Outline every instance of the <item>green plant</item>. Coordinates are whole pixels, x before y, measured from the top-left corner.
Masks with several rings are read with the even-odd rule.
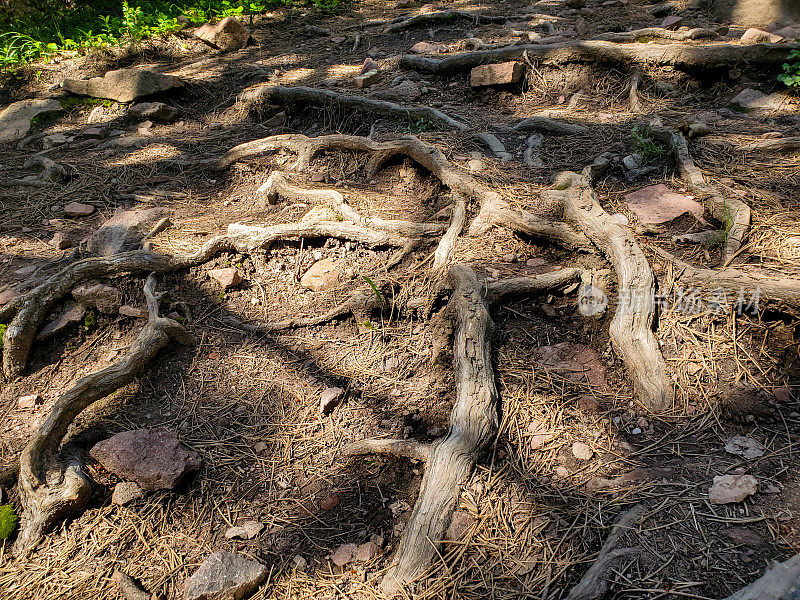
[[[630,131],[637,151],[642,157],[643,164],[651,164],[661,159],[664,153],[664,149],[650,137],[650,133],[649,128],[642,132],[637,125]]]
[[[800,50],[792,50],[788,57],[787,62],[783,64],[784,73],[778,75],[778,79],[791,89],[796,90],[800,90]]]
[[[14,531],[16,529],[18,518],[14,508],[12,505],[4,505],[0,507],[0,541],[7,539]]]
[[[363,279],[369,284],[379,303],[382,308],[386,306],[385,298],[383,294],[373,281],[367,276],[362,276]]]
[[[86,332],[91,332],[96,328],[97,324],[97,319],[95,314],[93,310],[88,310],[85,315],[84,320],[83,327]]]
[[[2,350],[3,346],[3,340],[7,327],[8,326],[4,324],[0,324],[0,350]]]

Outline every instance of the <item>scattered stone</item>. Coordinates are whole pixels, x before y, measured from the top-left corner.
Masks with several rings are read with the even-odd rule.
[[[170,123],[176,120],[179,113],[177,109],[161,102],[144,102],[133,105],[128,111],[128,114],[138,119],[143,119],[161,123]]]
[[[381,555],[383,551],[381,547],[372,541],[370,541],[358,546],[355,555],[355,562],[367,562]]]
[[[111,500],[112,504],[120,506],[124,506],[134,501],[142,498],[145,494],[144,490],[135,482],[124,481],[117,484],[114,488]]]
[[[293,559],[294,568],[298,570],[303,570],[309,564],[305,558],[298,554]]]
[[[642,433],[642,429],[640,427],[636,427],[632,429],[631,434],[634,435],[639,435]]]
[[[242,281],[242,277],[236,268],[230,267],[225,268],[210,269],[207,274],[224,288],[222,289],[227,289],[239,285]]]
[[[677,7],[673,2],[667,2],[662,4],[657,5],[650,8],[649,11],[653,16],[657,18],[664,17],[670,14],[675,11]]]
[[[773,389],[772,393],[776,401],[780,403],[786,403],[790,402],[792,398],[792,394],[790,388],[787,386],[781,386]],[[3,304],[2,299],[2,294],[0,294],[0,304]]]
[[[363,89],[368,87],[380,81],[380,76],[378,70],[373,70],[358,76],[354,79],[355,87],[359,89]]]
[[[18,408],[22,410],[33,410],[43,402],[38,394],[33,394],[31,395],[20,396],[18,400]]]
[[[472,173],[478,173],[485,170],[486,166],[485,162],[480,159],[471,159],[467,164],[468,170]]]
[[[672,15],[665,17],[661,24],[662,28],[674,30],[681,26],[683,19],[682,17],[675,15]]]
[[[282,127],[286,122],[287,116],[285,111],[280,111],[264,122],[264,125],[268,127]]]
[[[746,30],[740,39],[740,42],[744,44],[755,44],[764,42],[775,43],[781,42],[784,38],[782,36],[758,29],[754,28],[751,28]]]
[[[375,96],[379,98],[387,99],[391,99],[403,101],[413,101],[419,98],[423,94],[421,89],[415,82],[408,80],[404,80],[392,86],[387,90],[376,93]]]
[[[342,275],[337,265],[336,261],[330,258],[325,258],[314,263],[306,272],[301,279],[301,285],[313,291],[323,291],[334,287],[339,281]]]
[[[436,54],[441,51],[441,47],[437,45],[424,41],[420,41],[415,44],[410,48],[410,52],[417,54]]]
[[[588,444],[581,442],[575,442],[572,446],[572,453],[575,458],[582,461],[587,461],[591,459],[594,453],[592,449]]]
[[[104,222],[99,229],[86,239],[84,243],[87,253],[102,256],[111,256],[121,251],[137,249],[145,231],[158,221],[170,214],[166,208],[157,206],[152,208],[127,210],[121,208],[116,211],[113,216]]]
[[[372,71],[378,71],[379,67],[378,63],[373,59],[371,57],[367,57],[364,62],[360,71],[360,75],[363,75]]]
[[[453,514],[451,522],[445,534],[445,539],[453,541],[457,541],[461,539],[466,532],[472,527],[475,522],[475,518],[468,511],[462,510],[456,510]]]
[[[101,139],[105,136],[105,132],[99,127],[90,127],[83,130],[77,134],[79,138],[86,139]]]
[[[583,395],[578,401],[578,406],[581,411],[590,414],[595,414],[599,412],[601,408],[601,404],[596,397],[588,395]]]
[[[87,119],[87,124],[92,124],[101,123],[109,119],[110,115],[107,114],[104,106],[95,106],[90,113]]]
[[[31,120],[40,115],[50,113],[63,112],[63,108],[57,100],[51,99],[39,99],[35,100],[26,100],[13,103],[0,112],[0,143],[10,142],[22,139],[28,134],[31,126]]]
[[[763,542],[762,537],[757,533],[749,529],[741,527],[733,527],[727,531],[728,536],[736,543],[754,547],[762,546]]]
[[[153,125],[153,122],[149,120],[146,120],[137,125],[137,134],[147,136],[151,136],[152,134],[151,129]]]
[[[764,447],[754,439],[748,436],[734,436],[727,441],[724,448],[727,453],[750,460],[761,457],[764,453]]]
[[[78,79],[65,79],[62,85],[63,89],[74,94],[114,100],[123,103],[131,102],[141,98],[174,90],[183,87],[183,82],[179,77],[159,73],[146,69],[121,69],[107,72],[103,77],[97,77],[86,80]]]
[[[628,207],[637,217],[642,224],[660,224],[669,222],[687,212],[691,213],[698,219],[702,218],[703,210],[702,205],[695,201],[691,197],[673,192],[664,184],[652,185],[628,194],[624,198]]]
[[[119,433],[108,439],[98,442],[90,451],[90,455],[108,470],[123,478],[135,481],[145,490],[173,489],[186,475],[199,469],[201,465],[200,455],[184,447],[172,432],[161,430],[140,429]]]
[[[40,341],[48,339],[62,332],[73,325],[79,323],[83,320],[85,313],[85,307],[78,305],[68,309],[54,320],[43,327],[36,337]]]
[[[743,475],[726,475],[714,476],[713,483],[709,491],[709,501],[713,504],[724,504],[740,502],[757,491],[757,479],[752,475],[747,474]]]
[[[529,442],[532,449],[537,450],[541,449],[545,444],[555,437],[555,434],[546,430],[544,423],[534,419],[528,424],[527,431],[529,435]]]
[[[260,563],[246,558],[240,554],[218,551],[209,556],[192,576],[187,579],[184,588],[184,600],[243,600],[250,597],[268,573],[268,569]]]
[[[559,465],[555,470],[555,475],[559,478],[565,478],[569,476],[569,472],[567,468],[563,465]]]
[[[324,499],[320,502],[320,508],[325,511],[331,510],[337,507],[340,503],[340,497],[336,494],[332,494]]]
[[[38,174],[40,180],[51,182],[59,182],[67,179],[67,172],[62,166],[46,156],[34,155],[25,161],[22,168],[35,170]]]
[[[118,312],[120,316],[132,318],[148,318],[148,312],[146,309],[132,306],[128,305],[123,305],[119,307]]]
[[[264,524],[258,521],[251,521],[244,522],[241,526],[235,526],[227,529],[224,535],[226,539],[238,538],[247,540],[252,539],[258,535],[264,529]]]
[[[59,250],[63,250],[71,248],[75,245],[78,240],[77,236],[69,232],[56,232],[53,237],[48,243],[51,246]]]
[[[340,403],[344,396],[344,390],[339,387],[328,387],[321,393],[319,405],[319,411],[323,414],[328,414]]]
[[[207,23],[202,26],[195,32],[195,36],[212,46],[224,51],[233,51],[241,49],[248,43],[250,36],[249,31],[236,19],[232,17],[226,17],[215,25]]]
[[[48,150],[55,147],[62,145],[71,141],[73,139],[63,134],[57,133],[56,134],[48,135],[42,139],[42,144],[43,150]]]
[[[63,207],[66,216],[72,217],[81,217],[88,216],[94,213],[95,207],[92,205],[76,202],[71,202]]]
[[[119,309],[122,298],[122,292],[117,288],[95,282],[84,284],[75,288],[72,292],[72,296],[81,304],[94,307],[100,312],[104,314],[115,314]]]
[[[751,88],[748,88],[739,93],[732,101],[733,104],[745,109],[751,110],[773,112],[793,112],[796,110],[787,96],[780,92],[775,92],[767,95]]]
[[[470,87],[477,87],[512,84],[520,81],[524,71],[523,65],[515,60],[510,62],[482,65],[472,68],[470,75]]]
[[[755,106],[758,101],[762,100],[765,96],[765,94],[751,88],[746,88],[736,96],[733,98],[732,103],[736,104],[743,108],[750,108]]]
[[[785,39],[792,40],[800,37],[800,28],[796,27],[785,27],[775,30],[774,34],[781,37]]]
[[[563,342],[558,344],[538,348],[534,353],[537,366],[557,372],[569,380],[590,385],[603,392],[610,392],[611,390],[605,378],[605,368],[598,355],[591,347],[580,343]]]
[[[711,128],[705,123],[699,122],[695,122],[690,124],[688,128],[688,137],[691,139],[711,134]]]
[[[358,546],[353,543],[349,543],[340,546],[335,550],[331,557],[331,561],[338,567],[343,567],[352,562],[353,561],[358,550]]]

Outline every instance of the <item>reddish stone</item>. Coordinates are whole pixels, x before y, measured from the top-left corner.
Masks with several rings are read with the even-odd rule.
[[[782,36],[758,29],[754,28],[751,28],[746,30],[740,39],[741,44],[755,44],[765,42],[775,43],[783,41],[784,38]]]
[[[209,44],[225,51],[231,51],[240,49],[246,45],[250,36],[249,32],[237,19],[230,17],[226,17],[214,26],[207,22],[195,32],[195,36]]]
[[[682,17],[676,15],[666,16],[662,22],[661,26],[666,29],[677,29],[681,25],[683,20]]]
[[[470,83],[470,87],[477,87],[497,85],[503,85],[520,82],[524,69],[522,64],[514,61],[509,62],[481,65],[473,68],[471,72]]]
[[[340,503],[340,499],[338,495],[333,494],[323,499],[320,503],[320,508],[325,511],[331,510],[337,507]]]
[[[208,271],[209,276],[220,284],[225,289],[233,287],[241,283],[242,281],[242,277],[236,269],[232,267],[225,268],[213,269]]]
[[[91,205],[76,202],[72,202],[64,206],[65,215],[72,217],[76,217],[89,216],[95,211],[95,207]]]

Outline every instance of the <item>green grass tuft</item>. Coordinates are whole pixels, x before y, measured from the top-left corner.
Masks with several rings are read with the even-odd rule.
[[[4,505],[0,507],[0,541],[7,539],[15,530],[18,522],[18,518],[14,508],[12,505]]]

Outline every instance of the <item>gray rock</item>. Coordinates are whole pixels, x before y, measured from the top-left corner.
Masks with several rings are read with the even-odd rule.
[[[142,238],[154,224],[170,213],[165,207],[151,207],[153,208],[128,210],[119,208],[112,217],[104,222],[100,228],[89,236],[83,243],[83,250],[89,254],[103,256],[110,256],[125,250],[137,248]]]
[[[216,552],[209,556],[193,575],[186,582],[184,589],[184,600],[241,600],[250,596],[267,575],[268,569],[262,564],[244,557],[237,553],[225,552]]]
[[[128,111],[128,114],[138,119],[145,119],[160,123],[170,123],[177,119],[179,113],[177,109],[161,102],[145,102],[133,105]]]
[[[64,144],[72,141],[72,138],[60,133],[56,133],[45,137],[42,140],[42,146],[44,150],[47,150]]]
[[[60,165],[48,157],[35,155],[24,162],[23,168],[28,169],[33,169],[38,173],[41,180],[51,182],[59,182],[65,180],[67,176],[66,170]]]
[[[724,448],[730,454],[750,460],[761,457],[764,453],[764,447],[756,440],[748,436],[734,436],[727,441]]]
[[[116,485],[113,492],[111,501],[113,505],[123,506],[131,502],[144,497],[145,492],[136,482],[121,482]]]
[[[43,327],[36,337],[37,340],[45,340],[62,332],[71,326],[82,321],[85,313],[85,307],[78,305],[69,308],[57,318]]]
[[[62,112],[63,109],[58,101],[53,99],[38,99],[15,102],[0,112],[0,143],[19,140],[24,138],[30,130],[32,119],[40,115],[49,113]]]
[[[109,99],[124,103],[131,102],[138,99],[174,90],[183,87],[183,81],[177,77],[159,73],[146,69],[122,69],[108,72],[102,77],[97,77],[86,80],[66,78],[62,84],[63,89],[74,94]]]
[[[201,462],[199,454],[184,447],[173,433],[162,430],[139,429],[120,433],[95,445],[90,451],[90,455],[108,470],[123,478],[136,481],[144,490],[172,489],[188,474],[199,469]]]
[[[339,387],[327,387],[322,393],[320,397],[319,409],[322,414],[328,414],[340,403],[344,396],[344,390]]]
[[[122,292],[117,288],[95,282],[91,282],[77,287],[72,291],[72,296],[81,304],[91,306],[95,308],[100,312],[104,314],[115,314],[119,309],[122,298]]]
[[[216,48],[226,51],[232,51],[240,49],[246,45],[250,36],[249,32],[239,21],[232,17],[226,17],[214,26],[207,22],[195,32],[195,36]]]
[[[379,98],[399,100],[404,101],[412,101],[418,99],[422,94],[420,87],[412,81],[405,80],[385,91],[374,94]]]
[[[758,483],[757,479],[753,475],[747,474],[742,475],[726,475],[714,476],[713,483],[709,491],[709,500],[711,504],[724,504],[740,502],[757,491]]]
[[[64,206],[64,211],[67,216],[72,217],[82,217],[91,215],[95,211],[95,207],[92,205],[76,202],[71,202]]]

